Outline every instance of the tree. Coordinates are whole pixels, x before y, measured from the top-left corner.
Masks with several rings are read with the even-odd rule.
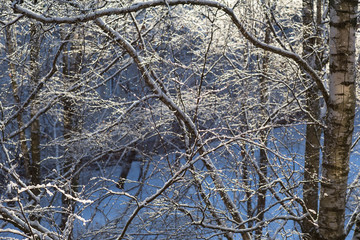
[[[267,187],[266,189],[267,180],[266,182],[269,160],[268,162],[267,152],[265,148],[261,148],[259,154],[259,164],[261,172],[259,175],[259,189],[257,190],[258,194],[257,205],[257,209],[259,221],[260,222],[264,221],[264,212],[266,205],[266,199]],[[260,102],[263,107],[261,114],[264,118],[262,121],[266,120],[267,114],[267,107],[269,99],[268,98],[268,89],[267,85],[268,85],[266,76],[268,72],[269,64],[270,59],[266,50],[264,54],[260,59],[262,59],[262,68],[263,76],[261,76],[259,80],[260,88]],[[266,26],[265,34],[264,39],[264,43],[269,44],[271,40],[271,31],[270,26]],[[267,148],[267,141],[269,132],[267,130],[261,132],[260,140]],[[262,234],[262,228],[259,228],[256,232],[256,238],[261,240]],[[273,9],[269,2],[264,2],[264,8]]]
[[[29,171],[31,179],[32,185],[39,185],[41,182],[41,172],[40,168],[41,156],[40,143],[41,139],[40,132],[40,122],[39,118],[34,118],[39,110],[37,99],[31,102],[30,117],[35,119],[31,124],[30,128],[31,136],[30,134],[31,141],[30,145],[31,153],[31,162]],[[30,39],[29,43],[30,47],[29,58],[29,74],[30,84],[33,90],[39,83],[40,74],[39,57],[40,52],[41,40],[40,28],[35,21],[30,27]],[[34,189],[34,193],[37,195],[40,193],[38,189]]]
[[[1,174],[5,175],[0,205],[1,234],[29,238],[60,239],[112,238],[116,239],[137,238],[198,239],[222,237],[228,239],[301,238],[305,232],[318,239],[343,239],[350,234],[358,217],[356,195],[357,177],[349,186],[347,182],[355,106],[355,2],[343,1],[330,3],[330,56],[329,89],[319,73],[323,66],[316,62],[314,51],[319,44],[313,34],[307,35],[311,20],[300,23],[301,6],[279,3],[275,6],[246,1],[226,4],[202,0],[157,0],[149,2],[121,3],[94,1],[47,1],[2,3],[9,15],[2,16],[1,25],[30,29],[35,23],[42,45],[31,44],[30,38],[17,36],[18,49],[29,49],[30,57],[23,51],[18,57],[30,66],[36,66],[39,72],[34,81],[22,83],[25,89],[14,109],[13,93],[2,92]],[[327,104],[328,110],[325,126],[322,174],[319,211],[311,203],[307,190],[317,183],[306,173],[317,174],[317,164],[311,148],[318,152],[319,134],[311,138],[311,127],[322,124],[317,114],[320,100]],[[23,148],[20,141],[25,139],[27,147],[33,145],[40,149],[41,179],[29,181],[14,164]],[[0,77],[3,86],[10,88],[12,80],[5,74]],[[37,122],[36,137],[28,130]],[[80,131],[73,122],[82,120]],[[20,126],[17,116],[22,113],[24,117]],[[21,71],[2,62],[11,71]],[[4,59],[12,60],[9,50]],[[347,206],[352,217],[344,214]],[[307,169],[309,163],[315,165],[314,169]],[[315,18],[310,11],[309,19]]]
[[[15,63],[16,61],[15,57],[16,55],[16,45],[17,47],[16,40],[17,42],[16,34],[16,30],[12,26],[8,26],[4,28],[6,38],[5,41],[7,53],[9,57],[10,62],[8,71],[10,75],[12,88],[15,102],[18,108],[20,106],[21,102],[19,94],[19,89],[17,77],[17,68]],[[29,178],[30,175],[29,170],[30,156],[28,147],[26,143],[26,136],[24,131],[19,132],[19,139],[21,146],[21,150],[23,158],[23,165],[25,173],[25,178]],[[22,129],[23,123],[23,119],[22,114],[19,113],[16,118],[17,118],[18,129]]]
[[[346,197],[349,168],[350,148],[352,144],[352,137],[354,125],[356,97],[355,82],[356,78],[355,63],[355,36],[357,20],[357,1],[330,1],[330,58],[329,93],[328,110],[326,120],[326,124],[324,150],[324,156],[322,164],[322,174],[319,215],[319,231],[321,239],[345,239],[345,219]]]
[[[69,88],[73,84],[79,81],[80,72],[81,72],[82,51],[80,34],[80,30],[74,30],[76,31],[70,35],[72,40],[67,46],[68,50],[63,53],[63,67],[62,72],[65,79],[64,82],[65,86]],[[82,120],[81,111],[73,96],[68,96],[63,99],[63,138],[65,142],[71,142],[74,137],[73,135],[81,131],[81,124]],[[79,163],[76,157],[77,147],[75,143],[67,146],[64,155],[65,160],[62,173],[64,176],[69,175],[69,182],[66,183],[66,190],[68,194],[73,194],[77,192],[78,184],[78,175],[74,174],[77,171]],[[62,200],[64,212],[62,216],[61,227],[63,230],[69,227],[72,223],[68,221],[70,215],[75,207],[75,203],[65,195],[63,195]],[[71,229],[69,229],[67,234],[71,235]],[[65,33],[65,39],[67,33]]]
[[[321,138],[321,127],[317,124],[308,124],[306,128],[306,145],[305,152],[304,175],[303,195],[304,203],[304,213],[308,213],[309,217],[303,222],[303,231],[305,234],[309,234],[310,238],[316,238],[316,224],[315,222],[317,218],[319,195],[319,187],[318,185],[319,179]],[[320,0],[315,2],[304,0],[302,8],[302,15],[304,27],[303,32],[304,30],[303,36],[304,40],[303,45],[303,57],[311,65],[314,70],[321,71],[323,68],[323,63],[322,52],[317,49],[321,44],[322,38],[321,34],[322,20],[322,1]],[[308,84],[304,85],[308,88],[306,97],[307,99],[307,112],[312,115],[308,119],[309,122],[313,122],[313,120],[320,121],[320,100],[317,87],[311,79],[307,78]]]

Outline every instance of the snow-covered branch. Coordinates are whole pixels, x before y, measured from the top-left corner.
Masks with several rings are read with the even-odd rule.
[[[143,9],[159,6],[171,6],[191,4],[191,5],[206,6],[216,8],[225,12],[231,19],[243,36],[255,46],[293,60],[310,75],[317,85],[326,103],[328,103],[329,94],[322,80],[313,68],[302,58],[296,53],[270,45],[259,40],[248,31],[246,29],[234,12],[233,9],[216,1],[198,0],[169,0],[167,1],[159,0],[137,3],[136,3],[126,7],[102,9],[69,17],[47,17],[26,8],[22,7],[18,4],[14,4],[14,11],[25,15],[30,18],[32,18],[44,23],[73,23],[71,24],[82,22],[92,21],[104,16],[121,15],[128,13],[136,12]]]

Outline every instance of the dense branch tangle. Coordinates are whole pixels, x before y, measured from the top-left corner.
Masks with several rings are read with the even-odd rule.
[[[288,215],[272,218],[268,221],[284,220],[282,227],[289,221],[301,222],[304,217],[295,206],[295,204],[303,205],[302,201],[285,185],[291,186],[290,178],[284,177],[284,183],[280,180],[270,181],[271,177],[266,177],[267,172],[256,162],[251,154],[252,148],[262,149],[262,157],[273,156],[285,165],[290,159],[266,146],[266,137],[261,138],[260,143],[256,140],[247,139],[247,135],[256,132],[255,136],[271,127],[266,124],[255,130],[245,128],[235,129],[230,127],[226,130],[233,138],[228,141],[227,136],[223,136],[210,129],[208,135],[216,136],[217,142],[205,136],[198,121],[197,114],[202,88],[198,87],[198,96],[194,118],[186,111],[183,100],[175,99],[174,93],[167,89],[166,85],[167,76],[160,76],[148,60],[150,58],[143,38],[147,32],[143,33],[141,28],[137,25],[135,16],[131,16],[137,31],[140,44],[127,40],[127,33],[119,33],[108,20],[118,16],[122,17],[128,14],[139,13],[146,9],[151,9],[162,5],[171,16],[172,6],[181,5],[192,5],[203,6],[207,9],[219,10],[227,16],[235,26],[238,32],[256,47],[288,59],[292,59],[315,83],[320,91],[326,104],[329,104],[329,95],[317,72],[307,62],[294,52],[273,46],[267,40],[263,42],[248,31],[231,8],[214,1],[179,0],[159,1],[140,2],[129,6],[114,8],[106,8],[106,2],[98,8],[83,8],[72,1],[62,3],[71,5],[76,14],[65,17],[52,16],[49,12],[43,14],[35,8],[27,8],[25,3],[12,2],[14,12],[46,24],[68,24],[73,25],[88,22],[93,22],[101,29],[102,33],[118,44],[131,58],[136,64],[142,78],[155,97],[173,113],[182,131],[186,153],[182,155],[186,161],[182,166],[156,193],[139,202],[126,222],[118,239],[126,238],[127,230],[138,213],[152,203],[177,182],[186,171],[190,171],[195,180],[193,184],[198,187],[199,194],[204,206],[203,212],[209,211],[216,220],[217,227],[204,221],[197,219],[181,205],[174,204],[183,214],[191,219],[193,224],[212,229],[217,229],[229,239],[233,239],[231,232],[240,233],[243,239],[251,239],[254,231],[261,229],[269,223],[264,215],[277,205]],[[261,184],[257,187],[262,188],[259,192],[264,195],[259,197],[262,206],[256,214],[252,213],[251,194],[247,195],[249,205],[247,211],[240,208],[237,201],[223,177],[221,169],[217,169],[216,162],[209,156],[216,150],[230,146],[235,143],[240,146],[242,159],[247,159],[246,167],[252,168],[256,176],[261,178]],[[204,188],[206,180],[197,178],[197,174],[202,171],[196,167],[196,162],[202,162],[206,169],[206,173],[212,180],[212,184]],[[210,188],[220,196],[222,203],[218,210],[208,198]],[[211,70],[205,71],[207,57],[205,57],[201,76],[201,80]],[[273,197],[275,203],[267,205],[265,199],[267,193]],[[293,95],[302,110],[301,102],[294,93]],[[251,126],[251,119],[247,115],[243,117]],[[274,176],[279,176],[275,169],[269,166]],[[265,70],[261,78],[265,81],[268,77]],[[140,103],[146,102],[139,99],[149,99],[153,97],[138,97]],[[105,129],[110,131],[119,122],[117,122]],[[250,194],[252,186],[244,184],[248,189]],[[14,133],[21,133],[28,125]],[[127,147],[135,152],[135,145]],[[317,118],[309,117],[318,125]],[[266,99],[266,94],[264,90],[262,98]],[[250,176],[246,176],[243,180],[246,182]],[[280,108],[273,111],[275,116]],[[210,41],[207,51],[212,47]],[[243,212],[247,212],[246,220]],[[281,230],[276,230],[274,236]],[[269,63],[263,61],[264,66]],[[232,64],[233,69],[238,67]],[[264,107],[263,114],[267,113]],[[174,60],[174,65],[179,64]],[[181,91],[176,93],[181,96]],[[232,60],[226,57],[230,63]],[[246,99],[243,105],[246,106]],[[272,115],[268,113],[270,119]],[[232,157],[236,159],[236,154]]]
[[[317,85],[326,103],[328,103],[329,95],[321,79],[313,68],[303,59],[297,54],[293,52],[275,47],[260,41],[247,31],[235,14],[231,8],[218,2],[203,0],[198,1],[196,0],[173,0],[165,1],[159,0],[157,1],[152,1],[134,4],[127,7],[119,8],[113,8],[94,11],[76,16],[70,17],[47,17],[23,7],[18,4],[14,4],[14,11],[44,23],[74,23],[91,21],[104,16],[121,15],[139,11],[143,9],[159,6],[172,6],[188,4],[195,5],[212,7],[223,11],[230,17],[232,21],[244,37],[257,47],[261,48],[267,51],[292,59],[310,75]]]
[[[204,148],[201,138],[197,128],[193,122],[173,101],[169,96],[164,88],[159,85],[159,81],[153,78],[154,74],[146,66],[138,55],[135,49],[120,35],[104,23],[100,18],[105,16],[118,15],[139,11],[143,9],[167,4],[170,6],[186,4],[201,5],[217,8],[222,10],[231,17],[233,22],[244,36],[256,46],[293,59],[303,66],[316,80],[322,90],[320,79],[312,69],[299,57],[295,54],[284,50],[273,47],[259,41],[246,31],[231,9],[216,2],[206,1],[155,1],[151,2],[139,3],[126,7],[117,9],[99,10],[72,17],[45,17],[23,7],[19,4],[14,4],[14,10],[29,17],[45,23],[66,23],[75,24],[79,22],[93,21],[106,33],[121,44],[120,45],[126,49],[136,63],[149,87],[153,90],[155,94],[159,95],[159,99],[174,112],[176,116],[184,122],[191,136],[196,139],[200,154],[207,152]],[[209,158],[204,156],[202,160],[210,173],[217,188],[226,206],[234,219],[240,226],[240,228],[245,228],[242,224],[243,220],[233,202],[227,193],[221,179],[218,175],[217,170]],[[250,238],[245,232],[243,236],[245,240]],[[324,93],[325,98],[328,96]],[[291,215],[295,215],[293,212]]]

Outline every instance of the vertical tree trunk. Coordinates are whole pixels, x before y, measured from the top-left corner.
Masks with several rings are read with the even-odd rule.
[[[82,53],[81,46],[79,46],[79,34],[75,32],[73,36],[73,42],[70,43],[67,49],[63,54],[63,74],[65,81],[65,87],[70,87],[74,82],[78,80],[78,76],[80,72],[81,66]],[[70,97],[66,97],[63,101],[63,106],[64,112],[63,119],[64,129],[63,136],[66,143],[70,144],[70,140],[73,138],[73,134],[79,131],[78,119],[79,117],[76,104],[76,100]],[[77,191],[78,181],[78,175],[74,176],[73,173],[77,168],[77,162],[74,156],[76,153],[74,146],[67,146],[67,149],[64,155],[65,157],[63,173],[68,181],[66,191],[71,195]],[[63,194],[62,199],[64,211],[61,220],[61,228],[64,230],[67,224],[69,214],[73,212],[74,208],[74,202],[65,196]],[[67,233],[68,239],[71,239],[71,229],[67,229]]]
[[[247,189],[251,189],[251,182],[249,174],[249,166],[246,161],[248,157],[246,152],[247,150],[245,144],[242,144],[241,147],[241,151],[242,169],[242,178],[243,184],[247,187],[243,188],[247,190],[245,191],[246,201],[246,208],[247,218],[249,219],[254,216],[253,215],[252,199],[251,196],[252,194],[250,190]],[[253,225],[253,221],[249,221],[248,224],[248,228],[251,228]]]
[[[303,212],[311,215],[305,219],[302,225],[302,230],[305,235],[311,239],[316,239],[316,228],[314,222],[317,218],[319,189],[318,182],[320,158],[320,144],[321,130],[319,126],[314,124],[308,124],[306,127],[306,138],[305,153],[304,174],[303,199],[305,204]],[[321,0],[317,0],[316,22],[316,26],[314,26],[314,0],[303,0],[302,12],[303,22],[303,57],[314,70],[321,70],[322,69],[320,56],[316,56],[316,46],[320,38],[320,31],[318,30],[321,23]],[[306,81],[310,83],[306,85],[309,89],[306,93],[307,107],[307,111],[311,114],[314,119],[319,119],[320,110],[319,93],[317,86],[311,81],[309,76],[306,76]],[[308,116],[308,121],[312,122],[313,120]]]
[[[31,183],[34,185],[40,184],[41,180],[40,171],[40,163],[41,159],[40,152],[40,141],[41,137],[40,132],[40,123],[39,119],[35,119],[32,123],[30,127],[31,131],[31,148],[30,146],[31,154],[31,163],[30,167]],[[31,23],[30,30],[30,82],[32,87],[35,88],[39,81],[39,62],[40,44],[41,41],[40,36],[40,31],[39,26],[35,23]],[[31,118],[35,116],[39,109],[37,99],[34,99],[31,105]],[[35,194],[39,194],[39,190],[37,189],[32,190]]]
[[[5,41],[8,57],[10,61],[9,66],[9,72],[11,83],[15,104],[20,108],[21,101],[18,92],[17,75],[17,71],[15,63],[16,47],[17,47],[16,40],[17,42],[15,31],[16,33],[16,28],[12,26],[5,27],[6,43]],[[26,138],[25,131],[21,131],[19,135],[20,147],[22,155],[23,165],[26,179],[29,179],[30,174],[29,172],[29,168],[30,156],[27,144],[26,143]],[[18,128],[21,129],[23,125],[22,113],[17,114],[17,120]]]
[[[356,98],[355,91],[355,36],[357,20],[357,0],[330,0],[330,74],[329,85],[330,95],[326,123],[327,127],[325,131],[325,145],[322,166],[322,176],[319,215],[319,233],[321,239],[331,240],[335,240],[345,239],[344,229],[347,183],[348,178],[350,150],[354,125],[355,109]]]
[[[259,164],[261,172],[259,176],[259,184],[257,204],[257,217],[260,222],[264,220],[264,212],[266,205],[266,192],[267,194],[266,183],[267,183],[266,178],[268,174],[268,162],[266,150],[261,147],[259,157]],[[264,52],[263,60],[262,65],[262,70],[263,74],[260,78],[260,102],[263,107],[261,113],[261,117],[266,120],[267,114],[268,90],[267,83],[266,74],[268,70],[269,64],[269,56],[267,52]],[[268,134],[266,130],[260,132],[260,142],[267,146],[267,140]],[[265,37],[264,42],[269,44],[271,39],[270,36],[270,29],[271,28],[267,27],[265,33]],[[262,237],[263,227],[259,227],[255,232],[255,239],[261,239]]]

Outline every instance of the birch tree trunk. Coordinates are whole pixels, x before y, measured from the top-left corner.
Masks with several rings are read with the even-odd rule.
[[[330,72],[329,87],[330,93],[326,123],[324,157],[323,155],[321,189],[319,215],[319,233],[321,239],[331,240],[335,240],[345,239],[344,229],[347,183],[348,178],[350,150],[354,125],[355,109],[356,98],[355,93],[355,37],[357,18],[357,0],[330,0]]]

